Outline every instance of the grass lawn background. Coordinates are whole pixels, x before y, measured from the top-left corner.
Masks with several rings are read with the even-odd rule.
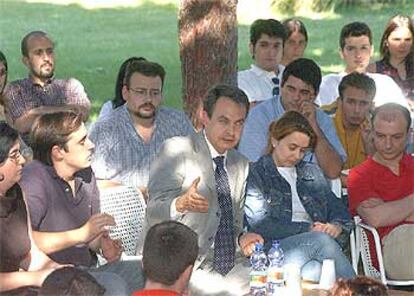
[[[113,96],[115,79],[120,65],[123,60],[131,56],[143,56],[150,60],[158,62],[165,67],[167,73],[164,94],[164,104],[178,108],[182,107],[181,90],[181,69],[179,57],[177,16],[178,10],[178,0],[173,3],[147,1],[136,7],[86,9],[78,5],[59,5],[44,3],[30,3],[20,0],[0,0],[0,48],[6,55],[9,65],[9,81],[27,76],[27,70],[21,62],[20,41],[27,32],[38,29],[47,31],[53,38],[56,44],[56,77],[75,77],[82,82],[93,104],[92,121],[96,118],[102,104]],[[343,68],[338,53],[338,38],[341,27],[345,24],[354,21],[365,21],[373,31],[377,58],[379,47],[378,43],[387,20],[396,13],[409,13],[413,18],[414,12],[414,1],[406,1],[411,3],[403,6],[359,8],[347,9],[323,15],[310,15],[301,17],[308,29],[309,41],[305,56],[315,60],[321,67],[324,73],[337,72]],[[249,23],[239,22],[239,69],[249,68],[251,60],[247,50]],[[276,19],[289,17],[274,15]]]

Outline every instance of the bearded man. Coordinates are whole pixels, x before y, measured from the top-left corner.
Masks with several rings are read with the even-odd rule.
[[[14,81],[9,84],[5,91],[5,108],[7,121],[21,133],[24,137],[27,136],[34,121],[37,116],[42,114],[65,110],[68,105],[77,109],[81,114],[84,121],[86,121],[90,110],[90,102],[82,84],[77,80],[73,78],[65,79],[54,79],[55,64],[54,43],[47,33],[40,31],[32,31],[22,39],[21,44],[22,61],[29,71],[28,77],[24,79]]]
[[[165,75],[165,71],[161,65],[148,61],[135,61],[129,65],[126,74],[122,94],[126,103],[115,110],[109,115],[97,121],[91,129],[90,138],[95,144],[95,155],[92,167],[98,179],[116,181],[125,185],[136,187],[145,194],[151,166],[162,144],[166,139],[176,136],[185,136],[195,132],[187,116],[181,111],[165,107],[160,105],[163,99],[162,92]]]

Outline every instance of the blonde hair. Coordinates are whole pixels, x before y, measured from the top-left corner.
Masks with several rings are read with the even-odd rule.
[[[309,147],[313,149],[316,144],[316,136],[313,129],[310,125],[307,119],[300,113],[296,111],[287,111],[282,117],[277,120],[272,122],[269,127],[269,131],[268,142],[266,150],[266,154],[271,154],[274,148],[271,142],[272,138],[279,141],[286,137],[294,132],[299,132],[304,134],[309,137]]]

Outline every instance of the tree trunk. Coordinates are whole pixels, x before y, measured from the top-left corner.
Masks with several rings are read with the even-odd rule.
[[[237,0],[181,0],[178,25],[179,27],[179,35],[180,55],[182,72],[183,90],[183,100],[184,110],[191,119],[196,129],[200,130],[202,127],[200,120],[203,101],[209,88],[218,83],[225,83],[237,86],[237,17],[236,12]]]

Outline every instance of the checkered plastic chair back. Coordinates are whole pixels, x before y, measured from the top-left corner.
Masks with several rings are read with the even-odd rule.
[[[125,255],[135,255],[137,246],[143,227],[145,217],[146,205],[142,193],[133,187],[125,186],[124,185],[100,189],[101,212],[107,213],[113,216],[116,222],[116,226],[110,229],[110,236],[114,239],[121,239],[123,244]]]

